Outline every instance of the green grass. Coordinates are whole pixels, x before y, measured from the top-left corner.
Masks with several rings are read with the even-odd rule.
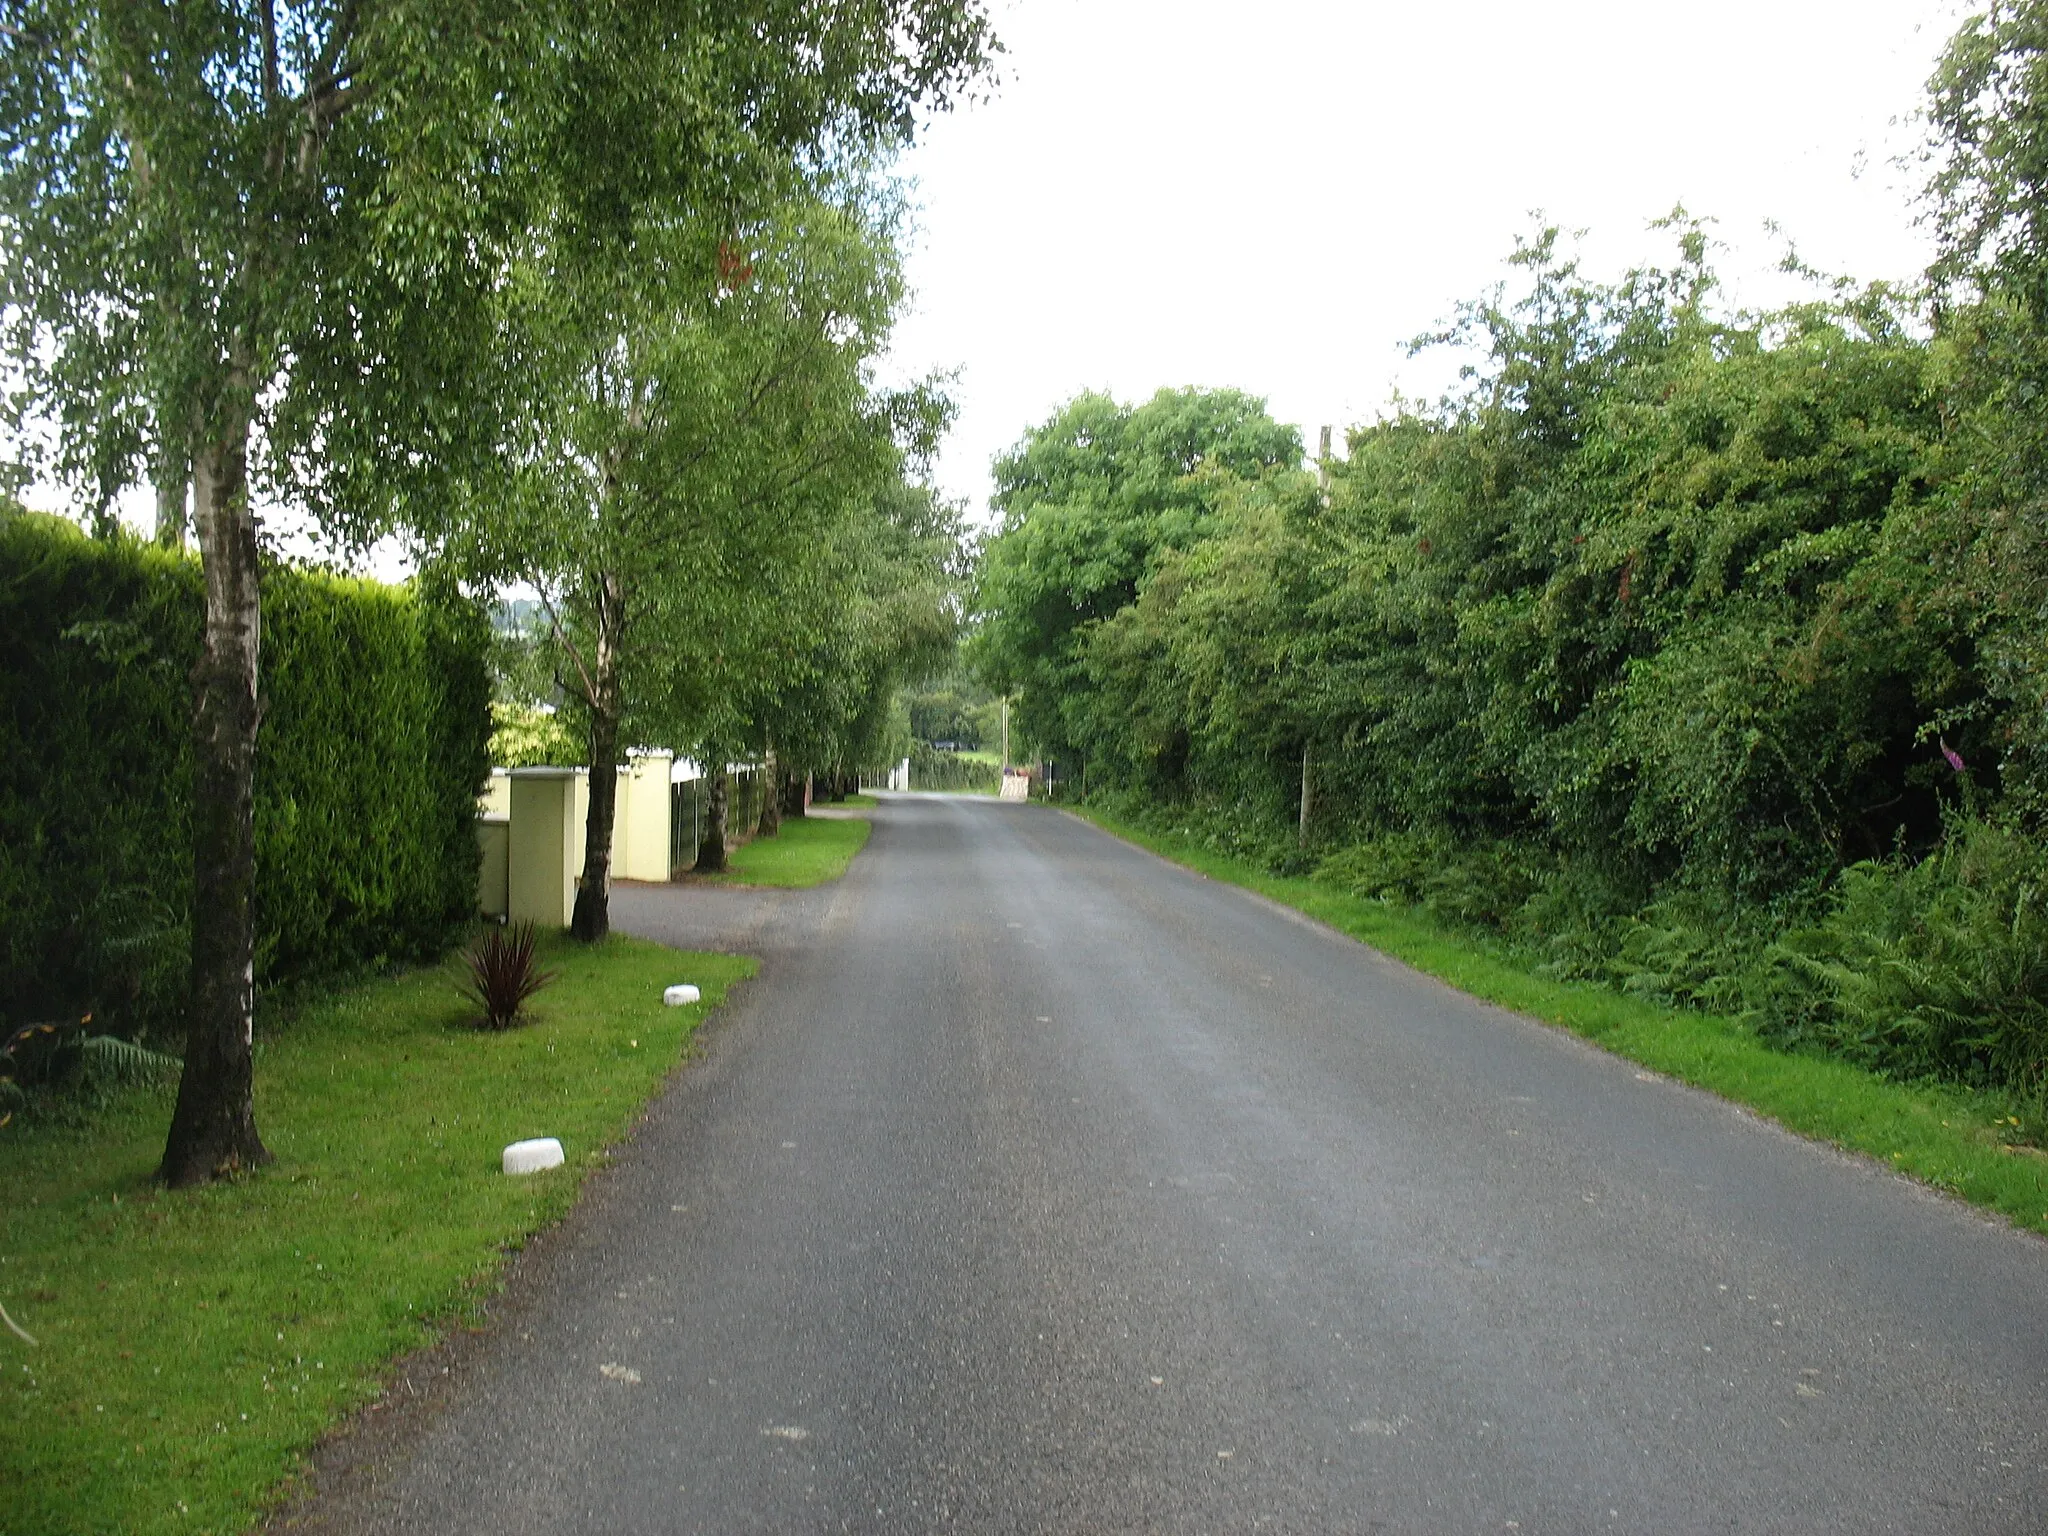
[[[868,839],[872,829],[868,819],[808,816],[783,820],[777,836],[751,841],[729,855],[729,874],[699,877],[703,883],[748,885],[787,888],[810,887],[840,878]],[[872,797],[851,796],[833,808],[872,808],[876,803]]]
[[[1935,1085],[1893,1082],[1837,1060],[1775,1051],[1733,1020],[1662,1007],[1600,987],[1547,979],[1445,926],[1423,910],[1384,905],[1304,879],[1276,876],[1170,836],[1154,834],[1085,807],[1076,813],[1116,835],[1206,875],[1257,891],[1477,997],[1564,1028],[1613,1053],[1761,1112],[1796,1132],[1860,1153],[2035,1231],[2048,1231],[2048,1159],[2030,1149],[2008,1149],[2011,1104],[2001,1097]]]
[[[166,1096],[139,1092],[82,1126],[42,1125],[0,1133],[6,1196],[0,1211],[0,1304],[39,1341],[34,1349],[0,1331],[0,1528],[47,1533],[243,1532],[273,1500],[308,1448],[345,1412],[371,1398],[393,1357],[428,1341],[494,1288],[508,1253],[567,1210],[581,1181],[676,1065],[696,1024],[754,964],[742,958],[681,953],[616,935],[595,950],[553,940],[544,955],[559,978],[532,1003],[533,1022],[500,1035],[472,1032],[449,970],[433,969],[345,988],[316,1001],[258,1043],[256,1109],[275,1164],[249,1177],[191,1193],[168,1194],[150,1184],[169,1114]],[[539,1134],[561,1138],[567,1167],[515,1180],[498,1169],[504,1144]],[[702,986],[703,1003],[666,1009],[661,987],[684,979]]]

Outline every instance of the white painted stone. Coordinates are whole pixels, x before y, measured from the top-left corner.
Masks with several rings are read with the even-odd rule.
[[[561,1144],[557,1138],[548,1137],[520,1141],[507,1146],[503,1153],[503,1172],[508,1175],[524,1175],[563,1165],[565,1159]]]
[[[689,984],[678,984],[666,988],[664,995],[664,1003],[670,1006],[680,1006],[694,1004],[700,1001],[701,995],[700,990],[697,986]]]

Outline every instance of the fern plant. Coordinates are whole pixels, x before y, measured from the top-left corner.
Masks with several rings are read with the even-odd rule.
[[[500,928],[492,928],[465,956],[469,975],[464,993],[482,1009],[477,1027],[497,1031],[514,1026],[528,1001],[554,979],[554,973],[540,969],[537,963],[537,932],[531,920]]]
[[[76,1098],[99,1101],[118,1088],[139,1085],[157,1085],[173,1080],[182,1067],[181,1058],[117,1036],[87,1033],[93,1015],[87,1014],[75,1020],[33,1023],[16,1028],[0,1044],[0,1126],[28,1103],[27,1088],[46,1089]]]

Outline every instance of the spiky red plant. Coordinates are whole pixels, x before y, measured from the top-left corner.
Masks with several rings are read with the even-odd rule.
[[[534,924],[528,921],[492,929],[465,955],[471,980],[464,993],[482,1008],[479,1028],[502,1031],[515,1024],[529,999],[554,979],[554,973],[541,970],[536,962],[537,936]]]

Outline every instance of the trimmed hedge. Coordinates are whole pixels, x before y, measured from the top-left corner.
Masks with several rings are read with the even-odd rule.
[[[191,851],[190,673],[201,644],[203,589],[197,560],[130,541],[94,542],[60,519],[0,510],[0,913],[0,1021],[10,1024],[93,1011],[98,1027],[128,1035],[177,1036],[188,984]],[[488,627],[480,611],[458,598],[274,565],[263,574],[262,719],[256,782],[258,986],[268,986],[362,963],[435,954],[474,913],[479,852],[473,829],[477,793],[488,773]]]

